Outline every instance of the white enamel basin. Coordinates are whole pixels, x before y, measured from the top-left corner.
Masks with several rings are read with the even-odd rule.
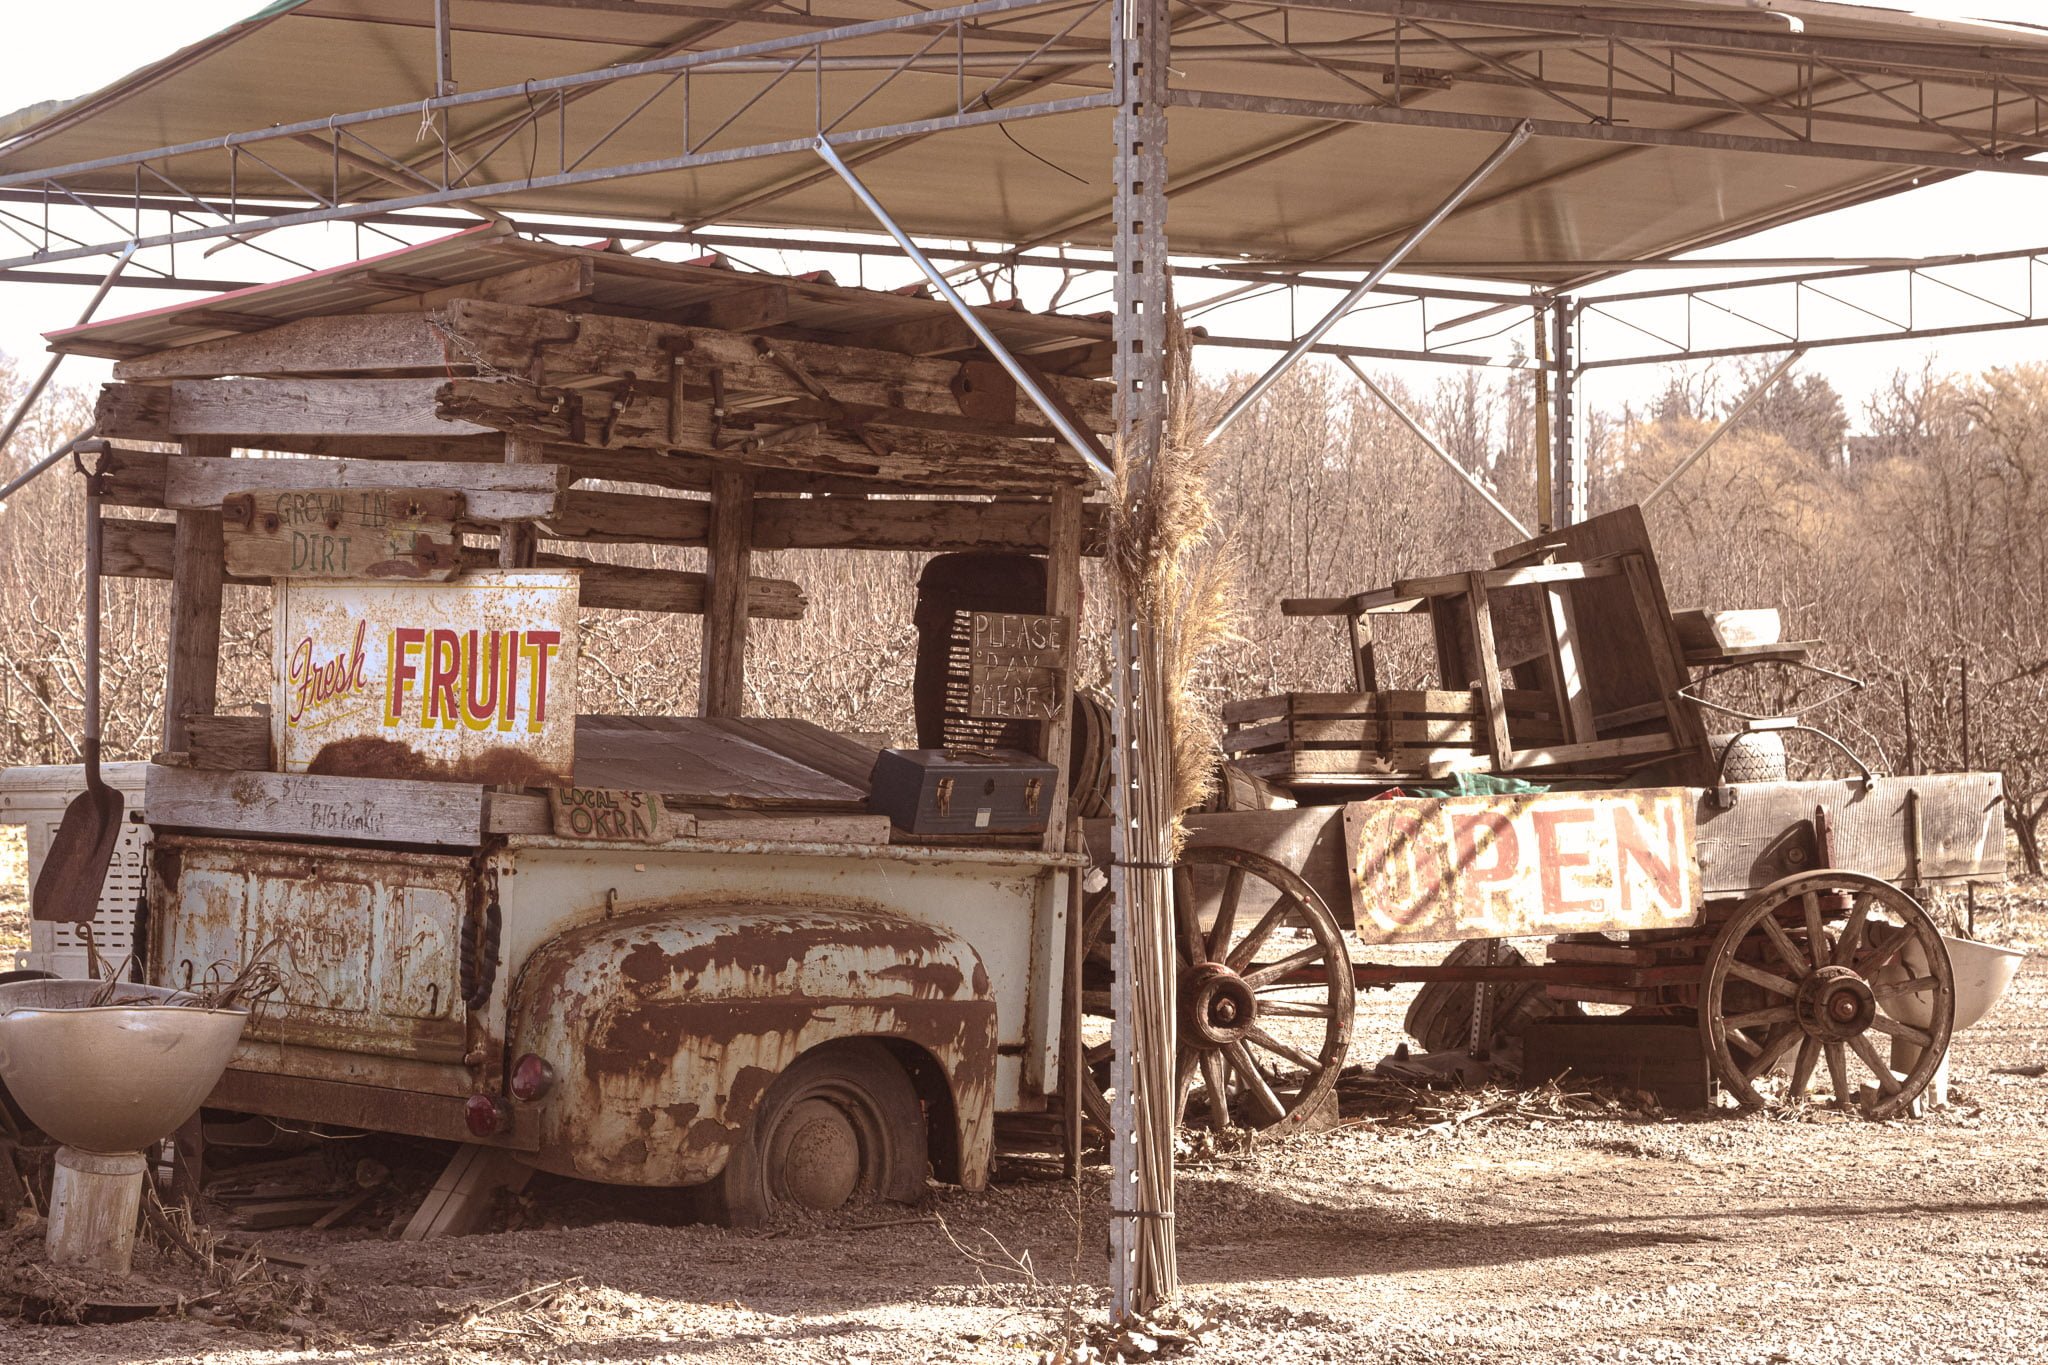
[[[108,1006],[85,1006],[105,983],[89,980],[40,979],[0,985],[0,1080],[29,1119],[61,1145],[108,1154],[140,1151],[168,1135],[199,1109],[226,1067],[249,1016],[243,1009],[203,1009],[175,1004],[126,1004],[122,1001],[191,999],[182,992],[123,983]]]

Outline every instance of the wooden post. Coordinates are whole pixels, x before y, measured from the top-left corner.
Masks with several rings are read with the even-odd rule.
[[[1468,577],[1467,602],[1474,662],[1477,668],[1481,699],[1485,710],[1486,735],[1496,771],[1505,773],[1512,763],[1513,748],[1508,730],[1503,689],[1500,676],[1487,587],[1484,572],[1473,572]]]
[[[499,568],[517,569],[533,567],[539,531],[531,521],[500,523]],[[504,461],[510,464],[531,464],[544,462],[544,448],[541,441],[531,437],[508,435],[504,438]]]
[[[215,712],[218,700],[218,667],[224,562],[222,518],[218,511],[178,511],[174,534],[172,568],[172,594],[162,748],[168,752],[185,752],[190,744],[186,716]],[[226,437],[186,437],[180,445],[186,456],[227,458],[231,448]]]
[[[1575,614],[1568,583],[1544,585],[1542,591],[1545,602],[1548,651],[1555,703],[1563,729],[1563,742],[1567,745],[1589,744],[1597,737],[1595,719],[1589,694],[1585,686],[1583,663]]]
[[[1375,642],[1370,615],[1355,609],[1346,613],[1354,676],[1354,690],[1360,694],[1378,692]]]
[[[1045,611],[1069,621],[1071,657],[1078,658],[1082,520],[1082,495],[1077,488],[1060,488],[1053,493],[1050,510]],[[1073,712],[1072,667],[1064,672],[1060,685],[1058,714],[1040,727],[1040,756],[1060,769],[1050,800],[1044,846],[1051,853],[1065,849],[1067,812],[1071,805],[1070,765]]]
[[[703,621],[699,713],[706,717],[736,717],[744,711],[744,671],[753,512],[753,477],[741,469],[719,469],[712,475],[707,559],[708,577]]]

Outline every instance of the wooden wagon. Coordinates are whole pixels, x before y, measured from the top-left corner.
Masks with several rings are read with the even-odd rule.
[[[1405,581],[1373,593],[1286,602],[1288,614],[1346,619],[1354,688],[1248,699],[1225,706],[1228,802],[1280,806],[1192,815],[1177,887],[1181,956],[1179,1090],[1183,1114],[1284,1132],[1323,1111],[1346,1059],[1356,990],[1406,983],[1470,983],[1471,1043],[1486,1047],[1495,992],[1538,988],[1547,1000],[1617,1006],[1665,1021],[1696,1019],[1705,1068],[1743,1106],[1784,1105],[1818,1097],[1878,1119],[1908,1111],[1944,1059],[1954,1013],[1954,980],[1943,936],[1916,896],[1931,887],[2003,875],[2002,788],[1997,774],[1875,775],[1798,782],[1753,766],[1761,741],[1812,728],[1785,716],[1710,739],[1693,675],[1756,660],[1801,664],[1808,646],[1741,633],[1755,622],[1673,614],[1633,507],[1503,552],[1494,569]],[[1435,688],[1399,691],[1378,686],[1373,622],[1388,615],[1426,615],[1441,675]],[[1355,963],[1345,934],[1365,945],[1470,942],[1440,966]],[[1107,1010],[1099,944],[1109,920],[1101,906],[1089,920],[1087,1012]],[[1548,939],[1541,964],[1501,950],[1509,938]],[[1101,1066],[1091,1068],[1090,1108],[1101,1109]]]

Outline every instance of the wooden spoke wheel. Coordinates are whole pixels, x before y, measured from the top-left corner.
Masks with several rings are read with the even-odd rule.
[[[1233,848],[1202,846],[1188,849],[1173,873],[1177,957],[1176,1115],[1181,1122],[1203,1121],[1219,1132],[1233,1126],[1284,1134],[1304,1126],[1329,1100],[1344,1062],[1354,1017],[1354,982],[1343,932],[1318,894],[1298,874],[1264,856]],[[1110,1128],[1113,900],[1103,892],[1084,911],[1082,1104],[1088,1119],[1105,1135]]]
[[[1787,878],[1759,892],[1737,910],[1712,944],[1701,991],[1699,1017],[1706,1053],[1723,1083],[1744,1107],[1783,1107],[1804,1102],[1813,1088],[1823,1101],[1878,1121],[1900,1115],[1924,1092],[1947,1050],[1953,1018],[1954,988],[1948,953],[1931,918],[1910,896],[1885,881],[1851,872],[1822,870]],[[1899,1070],[1884,1053],[1901,1044]]]

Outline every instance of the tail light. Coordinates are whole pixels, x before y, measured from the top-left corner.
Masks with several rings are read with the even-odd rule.
[[[465,1104],[464,1113],[466,1125],[473,1134],[479,1137],[491,1137],[509,1127],[512,1119],[511,1105],[501,1097],[483,1094],[471,1095]]]
[[[512,1069],[509,1088],[514,1097],[524,1102],[536,1101],[550,1093],[555,1085],[556,1075],[551,1065],[536,1054],[528,1053],[518,1058]]]

